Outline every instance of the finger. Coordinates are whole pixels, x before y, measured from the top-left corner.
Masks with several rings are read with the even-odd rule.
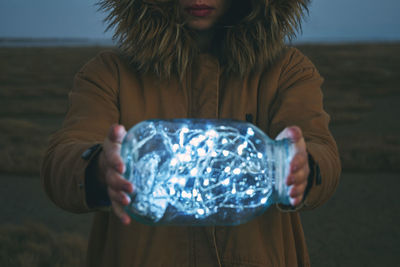
[[[288,175],[287,179],[286,180],[286,185],[289,186],[295,185],[306,184],[308,179],[309,172],[310,171],[304,168],[295,173]]]
[[[299,186],[292,186],[292,187],[289,194],[290,198],[290,202],[292,206],[296,206],[300,204],[302,202],[304,194],[305,186],[306,185],[301,185]]]
[[[294,143],[296,143],[300,141],[303,137],[301,129],[297,126],[290,126],[292,127],[288,127],[288,131],[289,137],[292,141]]]
[[[306,180],[309,175],[310,171],[309,165],[308,164],[308,160],[303,160],[300,156],[299,161],[290,164],[290,171],[288,175],[287,182],[291,184],[302,182],[304,180]]]
[[[126,131],[124,126],[116,124],[115,124],[113,125],[112,125],[109,132],[108,137],[109,138],[111,142],[115,142],[121,144],[125,135],[126,135]]]
[[[131,220],[131,219],[125,212],[122,206],[115,202],[112,202],[112,204],[113,210],[116,216],[120,219],[123,224],[128,225],[130,224]]]
[[[291,127],[286,127],[281,133],[280,132],[276,138],[278,140],[280,140],[286,138],[290,138],[293,143],[297,143],[299,140],[303,138],[302,132],[300,128],[297,126],[289,126]]]
[[[123,191],[127,193],[132,193],[133,191],[133,187],[131,183],[125,179],[117,172],[112,169],[110,169],[107,171],[106,178],[106,184],[112,189],[116,191]]]
[[[297,153],[293,158],[291,162],[290,163],[290,168],[288,176],[286,180],[286,184],[288,185],[297,184],[301,182],[306,178],[303,177],[308,177],[309,173],[309,169],[307,155],[306,153]],[[303,179],[296,178],[299,177]]]
[[[125,166],[121,157],[120,154],[121,145],[119,143],[115,143],[111,142],[108,138],[104,141],[103,148],[103,150],[105,154],[104,156],[105,156],[107,166],[112,168],[119,172],[119,173],[123,173],[125,170]]]
[[[292,206],[297,206],[301,203],[303,199],[303,195],[300,196],[295,198],[290,198],[290,202]]]
[[[304,168],[308,165],[308,161],[307,154],[306,152],[300,152],[296,154],[295,155],[293,158],[290,163],[290,172],[291,174],[295,173]]]
[[[307,185],[303,183],[301,184],[292,186],[289,193],[290,198],[298,198],[299,196],[303,196],[306,186]]]
[[[130,197],[127,195],[122,191],[116,191],[110,188],[108,188],[108,194],[110,198],[110,200],[115,202],[122,206],[127,206],[131,201]]]
[[[115,142],[109,138],[107,137],[104,141],[103,145],[104,149],[111,151],[114,151],[119,152],[120,148],[121,148],[121,144],[117,142]]]
[[[107,162],[109,167],[121,174],[125,172],[125,165],[120,154],[118,149],[118,153],[117,151],[108,151],[108,155],[107,157],[108,161]]]

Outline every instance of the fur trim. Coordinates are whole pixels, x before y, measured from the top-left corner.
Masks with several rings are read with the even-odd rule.
[[[194,41],[193,34],[185,25],[175,0],[99,0],[100,9],[108,13],[106,20],[109,29],[115,29],[114,40],[118,41],[120,47],[138,69],[143,72],[152,71],[161,76],[177,75],[183,78],[193,59],[198,53],[198,49]],[[251,71],[271,65],[283,50],[285,38],[292,39],[300,28],[300,22],[310,0],[232,0],[232,6],[222,24],[218,26],[218,36],[213,52],[219,59],[228,73],[234,73],[242,76]],[[240,15],[243,3],[249,4],[249,12]],[[236,7],[235,3],[240,3],[241,7]],[[237,17],[232,20],[232,13]]]

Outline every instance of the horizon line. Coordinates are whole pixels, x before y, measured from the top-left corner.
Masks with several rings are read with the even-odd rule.
[[[36,47],[45,46],[43,47],[62,46],[117,46],[117,43],[111,38],[74,37],[0,37],[0,47]],[[286,41],[286,44],[290,45],[313,44],[345,44],[368,43],[400,43],[400,38],[377,38],[369,37],[371,38],[327,37],[314,37],[297,38],[290,41]]]

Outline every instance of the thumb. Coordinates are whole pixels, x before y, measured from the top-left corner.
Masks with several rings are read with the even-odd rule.
[[[126,132],[125,127],[122,125],[115,124],[113,125],[112,125],[109,131],[108,138],[109,138],[111,142],[120,143],[122,143],[124,136],[125,138]]]
[[[302,133],[301,129],[297,126],[289,126],[291,127],[287,127],[281,132],[280,132],[276,138],[276,140],[280,140],[286,138],[290,139],[293,143],[297,143],[302,137]]]

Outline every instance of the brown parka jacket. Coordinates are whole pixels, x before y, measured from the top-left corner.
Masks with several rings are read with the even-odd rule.
[[[61,129],[52,136],[42,165],[42,178],[47,195],[60,207],[75,213],[95,212],[88,250],[87,266],[136,266],[140,267],[183,266],[310,266],[309,259],[299,214],[301,209],[312,209],[322,204],[332,195],[338,183],[340,167],[336,145],[328,129],[329,117],[323,110],[321,89],[322,79],[312,63],[296,49],[283,47],[269,66],[252,71],[245,75],[227,75],[225,67],[215,56],[200,53],[193,57],[191,66],[182,78],[175,76],[163,78],[151,71],[139,71],[137,65],[124,53],[110,51],[102,53],[85,65],[76,76],[70,98],[69,110]],[[296,125],[302,129],[309,153],[315,163],[310,190],[302,205],[296,210],[279,206],[272,206],[265,213],[249,222],[239,226],[217,227],[147,226],[135,221],[125,227],[114,214],[99,202],[93,206],[88,198],[88,167],[101,148],[90,149],[94,145],[102,143],[111,125],[117,123],[124,125],[128,129],[142,120],[158,118],[225,118],[241,120],[250,119],[269,136],[273,138],[287,126]]]

